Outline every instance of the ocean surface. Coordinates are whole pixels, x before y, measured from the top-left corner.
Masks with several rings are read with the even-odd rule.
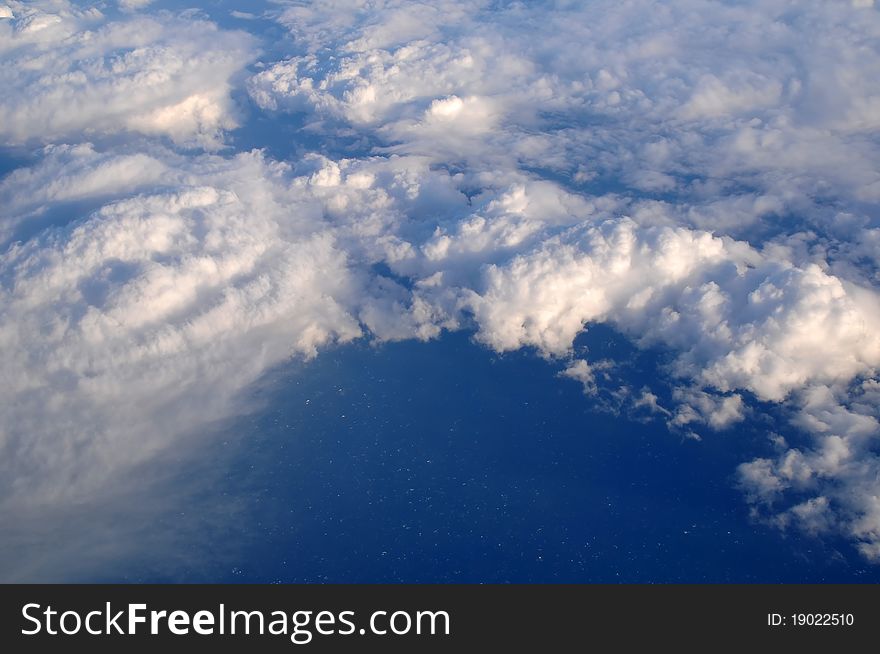
[[[558,376],[559,366],[527,351],[498,356],[463,333],[452,333],[432,342],[358,343],[329,350],[310,362],[293,362],[274,371],[251,392],[263,407],[226,429],[229,453],[207,496],[231,498],[239,508],[233,523],[217,525],[189,543],[200,563],[165,574],[152,567],[129,566],[122,577],[134,581],[303,582],[633,583],[744,582],[878,582],[880,571],[865,564],[848,542],[784,532],[753,521],[733,476],[737,464],[769,451],[766,430],[784,431],[784,423],[768,425],[766,414],[727,433],[708,432],[700,442],[671,433],[662,421],[616,415],[583,394],[579,383]],[[638,351],[611,330],[598,325],[578,340],[579,348],[629,361],[634,384],[655,379],[663,353]],[[189,505],[180,521],[198,515],[199,505]]]

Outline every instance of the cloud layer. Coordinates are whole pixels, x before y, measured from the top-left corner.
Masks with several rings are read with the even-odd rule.
[[[378,12],[357,2],[346,3],[345,20],[316,8],[292,7],[279,17],[304,44],[303,51],[253,77],[250,95],[266,110],[300,113],[314,130],[347,128],[372,136],[381,151],[420,156],[462,176],[460,186],[473,202],[470,216],[439,225],[412,260],[394,264],[405,275],[419,269],[432,289],[456,286],[455,298],[434,301],[448,312],[464,309],[475,321],[478,339],[501,351],[530,345],[551,356],[566,356],[577,334],[590,322],[611,322],[644,346],[659,344],[678,352],[671,373],[688,385],[675,395],[683,404],[667,414],[674,428],[698,421],[719,429],[742,418],[740,390],[766,401],[790,403],[800,427],[815,439],[801,449],[786,449],[780,461],[798,456],[813,460],[840,442],[859,466],[810,467],[787,509],[782,492],[794,487],[783,463],[763,460],[742,467],[741,480],[749,495],[781,525],[817,523],[815,516],[855,537],[866,556],[876,556],[877,520],[869,498],[876,495],[876,411],[850,397],[863,384],[872,385],[880,355],[875,326],[878,314],[878,150],[872,137],[878,116],[878,16],[871,2],[721,3],[697,1],[513,5],[449,2],[438,8],[439,18],[412,3],[384,2]],[[861,436],[853,436],[846,420],[831,427],[814,419],[808,398],[822,393],[837,400],[837,414],[855,417]],[[590,391],[596,383],[589,362],[576,362],[568,371]],[[778,490],[771,501],[758,487]]]
[[[781,527],[847,534],[870,560],[880,559],[877,369],[880,365],[880,214],[880,153],[875,136],[880,114],[880,15],[870,2],[714,2],[699,0],[569,3],[329,1],[283,4],[266,12],[290,33],[289,57],[243,69],[256,55],[257,37],[225,30],[190,13],[122,14],[116,18],[68,2],[8,3],[0,11],[0,75],[8,92],[0,101],[0,142],[37,149],[31,162],[0,179],[0,337],[5,404],[0,410],[0,514],[4,519],[104,497],[115,480],[242,410],[241,393],[265,372],[291,356],[313,356],[326,346],[364,336],[379,340],[437,337],[443,329],[472,329],[479,340],[497,351],[533,347],[591,394],[613,382],[613,362],[573,359],[574,338],[593,323],[609,323],[640,345],[671,351],[672,404],[663,407],[651,389],[615,389],[616,396],[693,437],[732,427],[747,415],[747,397],[784,406],[804,438],[796,444],[773,437],[779,456],[744,462],[737,477],[757,516]],[[245,111],[231,100],[234,87],[244,88],[262,117],[299,130],[290,150],[320,149],[280,162],[259,151],[215,153]]]
[[[245,34],[218,30],[213,23],[190,18],[140,16],[109,23],[97,7],[83,8],[70,2],[8,2],[7,19],[0,21],[0,55],[4,62],[0,77],[5,92],[0,104],[0,140],[11,144],[88,139],[125,132],[168,137],[178,144],[205,147],[217,147],[222,139],[222,131],[236,126],[235,110],[229,98],[232,80],[255,55],[253,39]]]

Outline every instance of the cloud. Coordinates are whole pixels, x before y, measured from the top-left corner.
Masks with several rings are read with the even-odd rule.
[[[74,206],[81,208],[91,203],[100,203],[101,199],[135,192],[161,184],[167,171],[166,164],[149,154],[141,152],[111,154],[98,152],[90,142],[76,145],[52,145],[44,147],[39,163],[33,167],[15,169],[0,181],[0,200],[5,208],[0,220],[0,243],[5,244],[18,240],[24,240],[28,234],[35,234],[46,227],[71,218],[70,209]]]
[[[877,146],[880,14],[867,2],[720,2],[698,0],[572,3],[328,1],[280,5],[271,11],[293,40],[276,45],[290,56],[244,68],[256,55],[256,39],[187,14],[124,15],[119,21],[67,2],[8,3],[10,17],[0,21],[0,78],[8,91],[0,101],[0,138],[6,145],[39,144],[33,162],[0,180],[0,343],[3,383],[10,401],[0,411],[0,514],[5,520],[99,498],[115,483],[247,408],[245,390],[275,365],[363,336],[380,340],[436,338],[444,329],[472,329],[479,341],[498,351],[533,348],[608,406],[646,413],[685,435],[731,428],[755,410],[753,399],[786,406],[804,440],[741,465],[738,480],[758,516],[779,527],[849,535],[867,558],[880,558],[876,449],[878,367],[880,150]],[[613,363],[579,358],[571,348],[578,335],[596,323],[609,323],[641,347],[669,351],[670,404],[646,387],[635,391],[612,376]],[[213,154],[239,119],[230,94],[240,85],[274,126],[297,127],[294,159],[280,162],[259,151]]]
[[[6,144],[39,143],[88,139],[123,132],[165,136],[182,145],[217,148],[222,142],[222,131],[237,126],[237,112],[229,96],[233,79],[255,55],[253,38],[243,33],[219,30],[214,24],[190,18],[133,16],[119,20],[108,20],[96,7],[82,8],[67,2],[10,3],[12,20],[0,22],[0,54],[4,61],[0,76],[5,93],[0,102],[0,140]]]
[[[745,406],[742,396],[736,393],[725,396],[714,395],[701,390],[678,388],[673,393],[674,398],[679,404],[679,408],[675,416],[670,421],[670,425],[676,427],[683,427],[695,422],[704,423],[717,430],[725,429],[745,419]]]
[[[791,447],[786,443],[779,443],[779,454],[775,459],[761,458],[742,464],[738,469],[740,483],[753,503],[756,514],[785,528],[793,525],[815,534],[836,528],[855,540],[860,551],[870,560],[878,560],[877,544],[880,533],[880,514],[875,500],[880,461],[874,444],[880,425],[877,401],[880,397],[877,380],[870,379],[849,386],[813,384],[798,392],[795,401],[795,424],[813,438],[802,447]],[[795,501],[785,508],[785,492],[795,497],[808,497],[800,502]]]
[[[423,22],[413,17],[409,3],[349,4],[341,15],[335,2],[283,11],[279,20],[306,43],[302,51],[256,75],[248,84],[253,99],[266,110],[298,112],[315,130],[348,128],[372,136],[376,152],[424,157],[462,176],[459,185],[472,199],[471,215],[440,223],[430,238],[392,266],[405,275],[430,275],[454,292],[434,302],[447,314],[462,310],[473,317],[479,339],[499,351],[531,346],[551,357],[567,357],[575,337],[592,322],[610,322],[644,346],[661,345],[678,353],[670,372],[684,384],[674,395],[679,404],[670,425],[728,426],[744,417],[743,390],[765,401],[794,403],[808,389],[843,385],[876,374],[880,353],[875,325],[878,317],[876,225],[880,162],[871,132],[876,126],[879,20],[872,3],[825,2],[667,3],[644,1],[629,3],[542,3],[501,7],[461,2],[442,5],[454,19]],[[839,522],[823,516],[839,508],[819,484],[816,497],[797,504],[778,522],[856,530],[867,553],[874,533],[857,515],[873,515],[865,505]],[[877,488],[837,467],[824,477],[845,496],[872,497]],[[565,373],[596,389],[590,363],[574,361]],[[802,423],[818,451],[827,451],[826,437]],[[765,476],[755,486],[778,490],[786,486]],[[742,468],[757,481],[770,464]],[[796,473],[798,458],[789,456],[783,469]]]
[[[147,7],[152,4],[153,0],[117,0],[117,4],[119,5],[120,9],[128,11],[135,11]]]
[[[468,300],[480,329],[478,337],[499,351],[531,345],[552,356],[568,352],[575,338],[588,322],[611,322],[644,344],[661,342],[681,352],[675,366],[678,374],[691,376],[722,391],[744,388],[767,400],[782,401],[788,392],[815,379],[830,381],[847,379],[880,363],[880,340],[872,326],[880,305],[874,292],[845,283],[814,265],[801,269],[763,254],[740,242],[682,228],[642,228],[627,218],[569,231],[546,241],[529,254],[519,255],[503,266],[490,266],[485,270],[484,289]]]
[[[360,289],[347,268],[346,254],[335,247],[333,235],[310,221],[308,206],[297,207],[297,197],[283,187],[284,166],[265,162],[258,154],[242,154],[231,160],[202,159],[191,163],[174,190],[141,194],[106,204],[80,221],[9,248],[0,259],[4,316],[0,329],[4,352],[3,383],[8,402],[3,409],[4,478],[7,501],[39,501],[49,494],[86,492],[121,463],[132,465],[205,421],[231,414],[233,395],[271,366],[296,353],[311,357],[320,345],[361,335],[359,325],[347,310]]]
[[[763,219],[773,221],[786,212],[808,210],[818,218],[827,195],[877,201],[877,152],[866,139],[852,137],[870,132],[876,112],[876,14],[855,10],[843,2],[803,2],[795,9],[782,2],[721,3],[696,0],[667,3],[642,0],[625,4],[600,2],[578,5],[562,3],[498,6],[480,2],[445,2],[431,9],[412,3],[316,3],[286,10],[279,19],[308,44],[304,52],[269,67],[250,81],[255,102],[268,109],[304,112],[321,121],[340,120],[382,138],[394,152],[418,154],[446,161],[459,159],[480,170],[549,169],[568,176],[593,172],[599,180],[620,183],[641,194],[673,191],[693,207],[682,217],[698,227],[733,233],[742,222],[724,223],[714,204],[740,196],[774,210]],[[437,132],[436,108],[457,108]],[[401,23],[410,30],[390,30]]]

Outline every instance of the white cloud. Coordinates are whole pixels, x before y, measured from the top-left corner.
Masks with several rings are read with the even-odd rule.
[[[14,170],[0,181],[0,200],[5,208],[0,218],[0,244],[7,244],[12,240],[20,240],[27,232],[34,233],[51,224],[51,210],[67,206],[74,202],[95,201],[125,193],[132,193],[161,183],[167,171],[166,165],[153,156],[139,152],[112,155],[97,152],[91,143],[73,145],[46,146],[42,153],[42,158],[36,166]]]
[[[252,151],[231,157],[178,155],[156,146],[149,154],[106,153],[86,144],[48,147],[37,165],[15,171],[0,186],[11,230],[39,218],[43,209],[87,199],[95,208],[9,245],[0,257],[0,343],[3,353],[2,382],[8,402],[1,408],[0,514],[14,515],[28,507],[97,501],[110,481],[124,478],[128,470],[159,457],[182,438],[195,438],[211,424],[241,412],[240,393],[267,370],[290,357],[312,357],[320,348],[362,336],[364,324],[378,339],[429,338],[458,325],[455,318],[390,280],[369,272],[372,263],[393,258],[402,248],[391,236],[425,201],[464,204],[463,196],[446,186],[449,178],[413,161],[304,159],[295,168]],[[427,278],[418,287],[443,296]]]
[[[783,444],[775,460],[764,458],[742,464],[738,469],[740,482],[760,516],[785,528],[794,526],[816,534],[835,528],[853,539],[868,560],[879,561],[877,544],[880,540],[880,505],[876,502],[880,472],[880,461],[874,444],[880,429],[877,380],[866,380],[848,389],[844,386],[812,385],[799,392],[795,400],[797,411],[795,423],[813,438],[808,446],[800,449]],[[809,494],[810,498],[785,508],[781,501],[786,490],[798,495]]]
[[[5,95],[0,99],[0,141],[10,144],[92,138],[124,131],[166,136],[182,145],[215,148],[221,143],[221,131],[236,126],[236,111],[229,97],[232,81],[254,55],[254,40],[246,34],[220,30],[211,23],[191,19],[136,16],[118,21],[108,21],[97,8],[81,8],[69,2],[10,3],[15,18],[0,24],[0,54],[4,61],[0,76]]]
[[[661,344],[678,352],[672,373],[683,382],[671,426],[703,424],[720,430],[744,418],[743,390],[765,401],[797,403],[805,389],[838,386],[875,375],[880,362],[877,331],[880,270],[876,243],[880,153],[872,136],[877,119],[880,17],[864,2],[656,2],[646,0],[629,3],[540,4],[486,8],[485,3],[443,3],[455,20],[414,21],[407,3],[349,4],[343,18],[337,2],[287,10],[280,20],[308,45],[288,60],[270,66],[250,81],[251,97],[267,110],[301,112],[314,126],[344,125],[379,140],[381,151],[421,156],[457,172],[476,201],[470,216],[440,223],[430,238],[394,268],[409,275],[441,274],[444,285],[459,289],[458,300],[436,300],[448,315],[464,307],[473,314],[480,340],[501,351],[532,345],[549,356],[566,356],[576,335],[592,322],[610,322],[644,345]],[[845,467],[830,465],[835,443],[801,414],[800,427],[813,437],[825,471],[812,490],[818,494],[784,511],[778,525],[799,524],[812,533],[836,526],[857,536],[866,555],[876,550],[870,499],[878,487]],[[812,481],[810,456],[791,448],[778,463],[763,460],[743,470],[754,488],[777,492]],[[566,371],[593,393],[597,386],[590,363],[575,361]],[[392,37],[391,25],[408,26]],[[841,497],[861,497],[857,506]]]
[[[594,395],[597,393],[597,386],[594,368],[585,360],[581,359],[577,359],[570,364],[561,374],[579,382],[583,385],[585,394]]]
[[[9,248],[0,259],[0,275],[6,281],[0,295],[5,403],[2,410],[3,477],[6,481],[3,506],[44,502],[56,496],[87,497],[107,478],[155,455],[186,433],[236,411],[233,400],[237,392],[271,366],[294,354],[312,356],[321,345],[358,336],[362,330],[349,310],[358,304],[359,282],[348,270],[346,254],[335,247],[333,235],[311,217],[310,206],[285,186],[287,168],[244,153],[230,160],[204,158],[167,174],[178,176],[175,189],[138,195],[106,204],[81,221]]]
[[[479,327],[478,337],[499,351],[531,345],[552,356],[567,353],[578,333],[590,322],[610,322],[643,344],[662,343],[680,352],[675,364],[676,374],[725,392],[745,388],[764,400],[782,401],[789,392],[815,382],[843,382],[880,364],[880,337],[873,326],[880,315],[880,299],[875,292],[844,282],[813,265],[803,269],[760,253],[742,243],[680,228],[639,228],[632,220],[610,220],[597,227],[579,228],[550,239],[529,254],[519,255],[503,266],[491,266],[485,271],[484,290],[471,296],[469,303]]]
[[[318,3],[287,9],[280,19],[309,46],[303,52],[267,68],[252,79],[249,87],[256,102],[267,109],[305,112],[317,126],[338,120],[384,141],[390,151],[423,155],[444,163],[465,163],[472,174],[507,176],[523,168],[548,170],[570,179],[622,185],[636,197],[654,193],[675,196],[669,220],[740,237],[753,233],[756,222],[776,231],[783,216],[797,213],[813,228],[836,229],[836,212],[828,209],[835,202],[847,203],[865,221],[867,202],[877,202],[880,185],[878,152],[868,137],[878,113],[878,14],[854,11],[847,3],[805,2],[793,7],[783,2],[722,3],[694,0],[667,3],[642,0],[630,3],[596,2],[584,4],[537,3],[490,8],[482,2],[447,2],[437,5],[438,20],[411,21],[414,12],[424,18],[434,12],[412,3]],[[374,37],[400,23],[412,23],[414,32],[394,32],[396,39]],[[455,106],[455,119],[438,123],[433,111]]]
[[[134,11],[145,8],[152,4],[153,0],[117,0],[117,3],[121,9],[129,11]]]
[[[745,419],[745,406],[741,395],[735,393],[727,396],[714,395],[698,389],[688,388],[676,388],[672,394],[679,406],[675,415],[670,421],[670,425],[676,427],[684,427],[694,422],[707,424],[715,430],[725,429]]]
[[[880,302],[878,101],[880,15],[865,2],[666,2],[520,3],[327,0],[279,7],[275,16],[291,31],[290,58],[262,63],[245,85],[255,104],[279,120],[296,122],[312,139],[359,144],[282,163],[255,152],[220,156],[172,153],[149,137],[165,137],[178,145],[217,148],[237,118],[229,93],[255,52],[255,39],[185,15],[158,13],[108,21],[99,10],[65,2],[9,3],[11,19],[0,21],[1,139],[8,144],[47,143],[34,164],[0,180],[0,337],[3,383],[13,401],[2,409],[2,512],[19,516],[26,506],[99,496],[106,483],[215,421],[239,412],[241,392],[275,363],[368,333],[377,339],[434,338],[444,329],[474,328],[480,341],[499,351],[533,346],[591,393],[661,418],[685,433],[729,428],[748,415],[748,396],[789,406],[805,441],[740,466],[740,482],[756,511],[778,526],[847,533],[868,557],[880,558],[880,512],[876,453]],[[662,346],[675,354],[668,375],[676,386],[668,409],[650,389],[608,388],[611,363],[570,358],[576,335],[596,322],[609,323],[643,347]]]

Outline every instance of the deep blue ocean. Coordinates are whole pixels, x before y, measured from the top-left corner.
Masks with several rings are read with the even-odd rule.
[[[878,582],[880,570],[865,565],[849,543],[783,532],[754,521],[733,476],[737,464],[770,451],[765,432],[785,429],[766,413],[728,433],[708,432],[700,442],[671,433],[661,421],[647,421],[609,413],[583,394],[580,384],[557,376],[558,366],[526,351],[498,356],[461,333],[454,333],[428,343],[408,342],[373,345],[362,342],[329,350],[310,362],[292,362],[268,375],[252,392],[263,408],[225,428],[228,453],[206,496],[228,499],[239,507],[234,523],[220,525],[188,545],[198,564],[161,574],[155,566],[127,566],[122,578],[132,581],[299,582],[674,583],[697,582]],[[595,326],[577,344],[595,354],[611,354],[630,363],[634,383],[656,378],[663,354],[638,351],[609,329]],[[197,519],[199,506],[190,504],[168,524]]]

